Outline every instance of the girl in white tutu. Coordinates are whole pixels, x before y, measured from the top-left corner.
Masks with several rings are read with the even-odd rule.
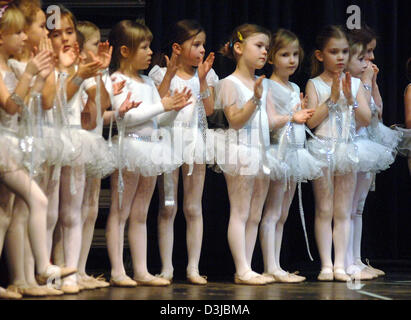
[[[13,55],[17,55],[22,52],[27,37],[23,30],[25,26],[25,18],[21,11],[13,3],[1,7],[0,30],[1,39],[0,48],[2,82],[0,86],[2,99],[0,115],[1,125],[2,154],[1,158],[2,182],[17,196],[23,198],[29,209],[28,224],[28,235],[33,252],[36,266],[37,280],[40,284],[45,284],[49,277],[66,276],[75,272],[76,268],[61,268],[51,265],[47,253],[46,233],[47,199],[39,187],[30,176],[37,170],[44,161],[37,149],[25,148],[21,149],[22,154],[15,149],[24,146],[22,141],[18,136],[21,129],[25,132],[28,128],[27,110],[23,99],[28,96],[31,86],[33,92],[42,92],[45,80],[52,70],[52,52],[43,47],[37,56],[31,59],[18,80],[8,63],[8,59]],[[9,250],[17,250],[23,257],[18,257],[24,261],[24,217],[22,222],[16,224],[23,226],[18,238],[10,239]],[[1,214],[2,218],[11,212],[12,193],[3,189],[1,195],[2,210]],[[19,294],[29,289],[27,283],[19,283],[13,290]],[[2,246],[6,229],[1,231],[1,248]],[[23,268],[21,280],[24,282],[24,262],[18,265]],[[17,121],[17,111],[22,113],[21,122]],[[3,150],[6,145],[8,150]],[[17,277],[12,277],[14,282]],[[28,144],[28,140],[23,140]]]
[[[378,72],[378,68],[369,60],[371,54],[367,50],[367,45],[372,39],[366,39],[366,31],[362,30],[352,30],[347,33],[350,45],[350,57],[347,69],[354,77],[360,78],[365,91],[365,95],[369,104],[372,115],[371,124],[367,127],[362,127],[357,130],[355,142],[358,148],[359,162],[356,185],[351,216],[351,226],[350,239],[347,253],[346,270],[348,274],[353,276],[357,279],[364,280],[370,280],[384,273],[379,270],[364,265],[361,260],[362,213],[364,209],[365,201],[369,191],[375,178],[375,173],[387,169],[395,160],[396,148],[400,138],[400,134],[386,127],[380,122],[382,111],[382,102],[378,107],[374,101],[373,94],[377,89],[376,81]],[[381,100],[378,92],[378,97],[377,102]],[[385,137],[381,140],[377,137]]]
[[[349,73],[343,74],[349,60],[349,45],[345,34],[341,27],[335,26],[326,26],[316,39],[316,49],[313,56],[312,67],[312,77],[307,84],[306,91],[308,98],[308,106],[315,109],[315,114],[306,122],[310,129],[315,128],[315,137],[308,140],[309,150],[317,158],[328,163],[324,171],[324,176],[313,181],[315,204],[315,234],[321,261],[321,271],[318,277],[319,281],[348,281],[352,279],[345,273],[345,257],[349,238],[350,226],[350,220],[358,160],[357,148],[354,143],[355,126],[366,126],[370,124],[371,114],[360,79],[352,78]],[[333,242],[335,255],[334,264],[331,258]]]
[[[266,277],[251,270],[251,261],[258,232],[258,228],[269,185],[269,175],[271,170],[279,170],[280,166],[278,161],[274,158],[270,160],[266,156],[266,150],[269,145],[269,125],[266,107],[266,101],[267,89],[263,77],[256,78],[255,71],[262,68],[266,64],[270,40],[270,32],[264,28],[257,25],[245,24],[234,29],[229,42],[224,47],[221,51],[223,55],[236,61],[237,65],[234,73],[220,81],[217,89],[216,100],[216,109],[223,109],[229,124],[229,129],[222,132],[216,132],[216,163],[225,174],[230,204],[230,217],[228,229],[228,241],[236,270],[234,280],[235,284],[254,285],[263,285],[274,281],[272,277]]]
[[[125,81],[125,87],[122,93],[114,97],[114,110],[118,111],[125,98],[141,102],[140,106],[128,112],[124,117],[117,117],[117,122],[119,133],[113,140],[113,149],[118,158],[115,171],[111,179],[111,203],[106,232],[108,252],[111,264],[111,285],[122,287],[132,287],[137,285],[158,286],[165,286],[170,284],[169,280],[151,275],[147,269],[147,233],[146,220],[149,207],[156,183],[157,176],[163,173],[170,173],[178,167],[180,161],[173,162],[171,143],[168,133],[159,129],[156,116],[161,114],[179,110],[189,104],[190,93],[184,89],[180,92],[175,91],[173,96],[167,95],[161,99],[154,82],[148,77],[141,74],[151,63],[152,52],[150,48],[152,37],[151,31],[143,24],[129,20],[123,20],[114,27],[110,34],[110,42],[113,46],[117,71],[112,75],[119,81]],[[124,229],[128,219],[129,225],[128,236],[133,264],[134,280],[128,277],[124,268],[123,259]]]
[[[304,53],[295,34],[285,29],[280,29],[273,35],[268,56],[268,61],[273,67],[273,73],[268,81],[267,106],[267,111],[273,110],[273,130],[271,134],[271,145],[267,152],[269,157],[276,158],[284,163],[284,170],[277,171],[271,170],[271,180],[260,227],[260,240],[263,254],[265,275],[270,275],[278,282],[298,282],[305,281],[304,277],[284,271],[280,265],[280,254],[284,224],[287,219],[291,203],[295,193],[297,182],[299,186],[299,194],[301,198],[301,183],[322,176],[323,163],[312,156],[305,147],[306,134],[305,123],[312,115],[314,110],[305,108],[306,100],[302,98],[299,87],[294,83],[290,82],[289,78],[297,69],[303,58]],[[300,197],[300,213],[303,217],[302,205]],[[305,234],[305,224],[303,220],[303,225]]]
[[[212,145],[206,142],[212,138],[212,132],[207,129],[207,116],[212,115],[214,108],[214,89],[218,81],[218,77],[212,68],[214,60],[214,52],[205,59],[205,47],[206,35],[203,29],[195,20],[183,20],[176,23],[170,31],[169,45],[168,49],[172,50],[171,58],[166,57],[167,67],[154,66],[149,74],[157,86],[161,97],[165,96],[169,91],[182,90],[185,86],[191,90],[192,94],[189,106],[178,112],[171,112],[168,118],[163,119],[159,124],[170,128],[174,152],[184,161],[181,167],[184,189],[183,210],[187,225],[186,237],[187,241],[188,263],[186,272],[189,283],[202,285],[207,283],[206,278],[199,273],[199,264],[203,235],[202,198],[206,167],[206,163],[213,161]],[[174,222],[177,211],[179,168],[171,174],[166,174],[159,179],[159,206],[158,227],[159,245],[162,264],[161,277],[172,281],[174,268],[172,262],[174,230]]]

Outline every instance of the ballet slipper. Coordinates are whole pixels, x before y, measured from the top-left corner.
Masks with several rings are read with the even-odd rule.
[[[66,278],[63,282],[63,284],[61,287],[61,291],[63,291],[65,295],[66,294],[78,294],[80,291],[80,287],[75,279],[71,278],[67,279]]]
[[[171,282],[169,283],[172,283],[173,278],[173,274],[171,273],[172,274],[162,272],[162,273],[154,275],[156,276],[156,277],[165,279]]]
[[[251,270],[248,270],[242,275],[241,276],[237,274],[234,275],[234,282],[235,284],[244,285],[266,285],[266,278],[259,274]]]
[[[278,282],[277,281],[275,277],[274,274],[270,273],[263,273],[262,276],[266,278],[267,278],[267,284]]]
[[[356,265],[352,265],[348,267],[346,272],[351,278],[359,280],[371,280],[376,278],[376,276],[372,273],[367,271],[365,267],[360,266]]]
[[[105,288],[110,287],[110,283],[106,281],[106,280],[102,274],[96,277],[90,276],[86,276],[95,283],[97,289],[98,288]]]
[[[96,283],[92,280],[87,278],[88,277],[83,276],[79,276],[78,279],[78,285],[80,286],[80,290],[93,290],[97,288],[97,287]]]
[[[334,280],[337,281],[342,282],[346,282],[351,280],[351,278],[350,276],[346,274],[345,270],[341,268],[336,268],[334,271]]]
[[[320,273],[317,278],[318,281],[333,281],[334,279],[334,274],[331,268],[325,268],[321,270]]]
[[[366,259],[367,265],[366,267],[368,271],[370,271],[378,276],[385,276],[385,272],[379,269],[375,268],[371,266],[368,259]]]
[[[207,277],[205,276],[200,275],[197,273],[190,273],[192,274],[187,274],[187,279],[189,283],[197,285],[206,285],[207,283]]]
[[[34,287],[31,287],[23,285],[22,286],[16,285],[13,284],[8,286],[7,290],[13,292],[21,294],[24,297],[44,297],[47,295],[45,290],[38,286]]]
[[[170,281],[166,279],[158,277],[152,276],[147,280],[139,280],[135,278],[132,279],[137,283],[138,286],[166,286],[170,285]]]
[[[281,272],[274,273],[274,276],[277,282],[286,283],[298,283],[302,282],[307,278],[299,276],[295,274],[291,274],[291,273],[285,271],[281,271]]]
[[[5,289],[0,287],[0,299],[22,299],[23,296],[20,293],[11,291]]]
[[[114,278],[112,277],[110,280],[110,285],[114,287],[135,287],[138,285],[136,281],[132,280],[131,278],[126,275],[122,275],[122,276]]]
[[[49,265],[44,273],[40,274],[37,274],[36,277],[37,282],[41,285],[43,285],[47,284],[48,279],[53,279],[64,278],[73,274],[77,272],[77,268],[65,267],[61,267],[54,265]]]
[[[64,295],[64,292],[55,288],[54,288],[50,286],[43,286],[39,287],[42,288],[45,292],[47,296],[59,296]]]

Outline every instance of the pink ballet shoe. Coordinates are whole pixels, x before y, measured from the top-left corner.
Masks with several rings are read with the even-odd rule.
[[[151,278],[147,280],[139,280],[135,278],[133,279],[137,284],[139,286],[167,286],[171,284],[169,280],[163,278],[152,276],[151,277]]]
[[[325,268],[321,270],[320,273],[317,278],[318,281],[333,281],[334,279],[334,274],[331,268]]]
[[[131,278],[126,275],[122,275],[122,276],[115,278],[112,277],[110,280],[110,285],[114,287],[135,287],[138,285],[136,281],[132,280]]]
[[[0,299],[22,299],[23,295],[17,292],[10,291],[0,287]]]
[[[379,269],[375,268],[371,266],[368,259],[366,259],[367,267],[366,265],[367,270],[377,275],[378,276],[385,276],[385,272]]]
[[[195,285],[206,285],[207,283],[207,278],[206,276],[202,276],[197,273],[191,273],[193,274],[188,274],[187,277],[188,282]]]
[[[351,278],[350,276],[346,274],[345,270],[340,268],[338,268],[334,270],[334,280],[337,281],[342,282],[346,282],[351,280]]]
[[[244,285],[266,285],[267,283],[267,279],[261,275],[251,270],[248,270],[242,275],[241,276],[237,274],[234,275],[234,282],[235,284]]]

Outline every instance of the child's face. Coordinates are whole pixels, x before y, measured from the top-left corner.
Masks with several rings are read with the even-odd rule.
[[[65,52],[66,51],[74,46],[74,44],[77,40],[76,31],[74,26],[71,20],[65,15],[61,20],[61,25],[59,29],[52,30],[49,37],[50,37],[54,51],[58,54],[62,46]]]
[[[98,53],[98,46],[100,42],[101,38],[101,35],[99,31],[95,31],[88,40],[84,43],[83,48],[83,54],[86,58],[86,61],[90,61],[91,60],[90,58],[89,51],[90,51],[95,55],[99,54]]]
[[[247,37],[244,41],[244,43],[240,43],[240,49],[239,54],[240,52],[241,58],[239,59],[244,59],[246,65],[255,69],[262,69],[267,61],[269,45],[269,37],[265,34],[261,33],[257,33]]]
[[[181,56],[186,63],[194,67],[199,65],[203,61],[205,53],[205,49],[204,47],[206,40],[206,35],[204,32],[200,32],[200,33],[184,42],[181,46],[182,50]]]
[[[367,46],[366,50],[365,59],[369,61],[374,61],[375,57],[374,55],[374,51],[376,47],[377,44],[376,39],[373,39]]]
[[[349,44],[345,38],[336,39],[338,38],[331,38],[328,42],[323,50],[319,54],[317,57],[324,65],[324,69],[330,72],[335,73],[339,73],[343,72],[347,65],[349,57]]]
[[[150,47],[151,42],[148,40],[144,40],[146,41],[141,42],[138,48],[135,52],[131,59],[131,64],[133,71],[137,72],[141,70],[146,70],[150,65],[153,53]]]
[[[1,36],[2,43],[1,43],[4,50],[8,56],[9,57],[13,55],[18,55],[22,53],[25,46],[27,40],[27,36],[25,32],[23,30],[19,30],[13,33],[3,33]]]
[[[293,74],[296,70],[299,64],[299,44],[297,40],[295,40],[284,47],[278,50],[275,54],[273,64],[275,72],[278,73],[285,74],[289,76]]]
[[[361,78],[362,75],[367,67],[367,62],[365,59],[364,55],[360,52],[356,52],[351,58],[347,66],[347,69],[353,77]]]
[[[27,29],[28,43],[31,47],[31,48],[38,47],[41,39],[47,36],[49,32],[46,28],[46,17],[43,11],[42,10],[38,10],[36,14],[35,20],[33,22]]]

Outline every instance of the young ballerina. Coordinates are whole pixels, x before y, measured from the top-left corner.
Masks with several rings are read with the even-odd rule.
[[[25,23],[24,16],[14,3],[2,7],[2,15],[0,21],[0,52],[1,62],[0,66],[2,77],[4,81],[1,104],[2,108],[0,113],[2,129],[5,137],[10,139],[8,147],[12,150],[17,147],[18,131],[28,124],[26,117],[28,113],[23,100],[28,96],[33,79],[35,78],[32,90],[36,92],[41,92],[45,79],[52,69],[52,53],[44,48],[33,58],[29,61],[19,80],[9,65],[8,60],[12,54],[16,55],[22,52],[27,37],[23,30]],[[12,168],[3,172],[2,181],[7,187],[19,197],[23,198],[29,208],[28,227],[28,233],[35,260],[37,276],[37,281],[41,284],[45,284],[50,277],[66,276],[75,272],[76,268],[60,268],[50,264],[47,254],[46,237],[45,238],[46,224],[47,198],[22,165],[23,163],[31,173],[35,172],[31,160],[27,165],[24,154],[19,163],[11,161]],[[20,253],[22,248],[24,256],[24,240],[16,242]],[[11,192],[1,192],[2,199],[11,197]],[[17,112],[22,112],[22,121],[18,122]],[[24,237],[24,230],[18,234]],[[23,284],[21,288],[26,289],[27,284]],[[39,157],[38,153],[29,157]],[[1,237],[3,242],[4,233]]]
[[[110,285],[124,287],[132,287],[137,285],[156,286],[165,286],[170,284],[169,280],[151,275],[147,269],[147,233],[146,220],[149,207],[156,183],[157,176],[165,172],[170,173],[178,166],[171,162],[171,152],[170,141],[159,131],[156,116],[176,110],[177,111],[189,104],[190,93],[185,89],[181,92],[175,91],[173,96],[167,95],[161,99],[153,81],[148,77],[141,74],[151,63],[152,52],[150,48],[152,37],[151,31],[143,24],[129,20],[123,20],[112,29],[109,38],[114,50],[114,58],[117,70],[113,75],[118,81],[127,81],[122,93],[114,97],[114,109],[118,110],[121,102],[126,98],[140,101],[141,105],[127,113],[124,118],[116,117],[120,134],[113,139],[114,152],[118,155],[117,169],[113,174],[111,180],[111,205],[106,230],[107,245],[111,264],[111,274]],[[124,228],[128,219],[129,225],[128,234],[134,274],[133,280],[127,276],[123,262]]]
[[[360,78],[365,89],[365,95],[369,104],[372,115],[371,123],[368,127],[364,127],[357,130],[355,142],[358,148],[359,162],[356,185],[351,216],[351,228],[349,246],[347,252],[346,270],[348,274],[353,276],[361,280],[370,280],[382,274],[380,270],[374,269],[365,265],[361,261],[362,214],[364,209],[365,201],[372,184],[375,173],[385,170],[394,162],[396,147],[400,139],[400,134],[384,126],[379,120],[380,114],[372,96],[372,88],[376,81],[377,68],[371,62],[366,60],[366,48],[368,41],[364,41],[362,36],[364,32],[363,30],[347,31],[350,45],[350,58],[347,67],[347,69],[353,77]],[[384,139],[378,139],[380,135],[385,135]]]
[[[54,51],[59,58],[59,63],[57,67],[55,77],[51,79],[48,88],[52,91],[54,86],[58,103],[63,116],[65,129],[76,149],[81,150],[77,158],[69,164],[62,167],[59,201],[59,210],[58,223],[55,231],[62,241],[55,237],[53,241],[54,250],[60,257],[59,262],[71,266],[77,267],[81,249],[81,237],[82,233],[81,212],[85,183],[85,165],[94,162],[94,154],[90,152],[92,144],[96,142],[95,135],[81,128],[81,112],[87,112],[86,108],[92,108],[96,104],[87,104],[83,106],[81,95],[83,91],[87,92],[89,98],[95,101],[96,91],[96,85],[93,80],[104,66],[104,62],[93,56],[93,61],[88,63],[79,58],[79,50],[77,42],[76,20],[73,14],[65,8],[61,7],[61,21],[60,26],[50,30],[50,37]],[[61,289],[64,293],[75,294],[80,291],[76,276],[64,278]],[[102,102],[101,108],[105,109],[109,103],[109,95],[101,83]],[[54,229],[55,224],[49,223],[50,231]],[[56,222],[56,216],[52,221]],[[58,261],[54,255],[54,261]]]
[[[236,61],[236,69],[232,74],[219,82],[216,97],[216,109],[223,109],[229,124],[229,129],[224,132],[216,133],[216,163],[223,172],[226,180],[230,204],[230,217],[228,229],[228,242],[235,266],[236,272],[233,279],[236,284],[251,285],[264,285],[274,281],[271,277],[267,277],[254,272],[251,267],[251,262],[263,206],[268,190],[270,169],[273,167],[265,156],[266,149],[269,145],[269,131],[266,107],[266,89],[262,77],[256,78],[255,71],[262,68],[266,64],[270,40],[270,32],[261,26],[250,24],[244,24],[234,29],[229,42],[220,50],[223,55]]]
[[[211,156],[206,144],[208,132],[206,116],[212,114],[214,109],[214,88],[218,81],[218,77],[212,68],[215,54],[211,52],[204,61],[206,35],[203,28],[194,20],[183,20],[176,23],[171,30],[169,42],[172,52],[170,60],[166,55],[167,67],[154,66],[149,74],[157,86],[161,97],[163,97],[169,92],[186,87],[190,89],[192,93],[190,105],[183,110],[171,113],[169,118],[160,122],[160,126],[167,126],[171,129],[174,152],[177,153],[177,158],[182,158],[185,164],[181,165],[184,189],[183,210],[187,225],[186,234],[186,239],[188,255],[188,263],[186,271],[188,281],[193,284],[207,284],[206,277],[199,275],[199,264],[203,235],[202,198],[205,175],[205,165]],[[173,277],[173,270],[172,257],[174,233],[173,226],[177,210],[177,197],[179,175],[180,169],[176,169],[172,174],[165,175],[159,178],[159,206],[158,225],[159,247],[162,264],[161,277],[171,281]]]
[[[360,79],[352,78],[349,73],[342,73],[347,66],[349,55],[349,45],[345,34],[340,26],[326,26],[317,37],[315,50],[312,62],[312,77],[307,84],[306,91],[308,98],[308,107],[316,109],[313,115],[306,123],[310,129],[315,128],[315,137],[308,140],[309,151],[316,157],[328,163],[323,176],[313,181],[313,188],[315,200],[315,234],[321,262],[321,271],[317,279],[321,281],[348,281],[352,279],[345,273],[345,259],[350,229],[350,217],[355,188],[358,157],[354,143],[355,126],[366,126],[370,124],[371,113],[366,100],[363,86]],[[331,257],[333,243],[334,245],[334,264]]]
[[[286,163],[287,170],[278,174],[272,172],[270,185],[260,226],[260,239],[264,262],[264,275],[272,275],[277,282],[288,282],[293,283],[305,281],[304,277],[284,271],[280,265],[280,255],[284,224],[287,219],[291,203],[294,196],[297,184],[299,184],[299,193],[301,193],[301,182],[315,179],[321,176],[324,163],[314,158],[305,147],[305,122],[312,116],[314,109],[305,109],[306,99],[302,99],[298,85],[289,81],[289,77],[295,72],[302,61],[304,53],[297,36],[290,31],[281,28],[272,36],[268,61],[273,67],[273,73],[268,81],[267,106],[268,112],[273,111],[273,130],[271,134],[271,146],[268,153]]]

